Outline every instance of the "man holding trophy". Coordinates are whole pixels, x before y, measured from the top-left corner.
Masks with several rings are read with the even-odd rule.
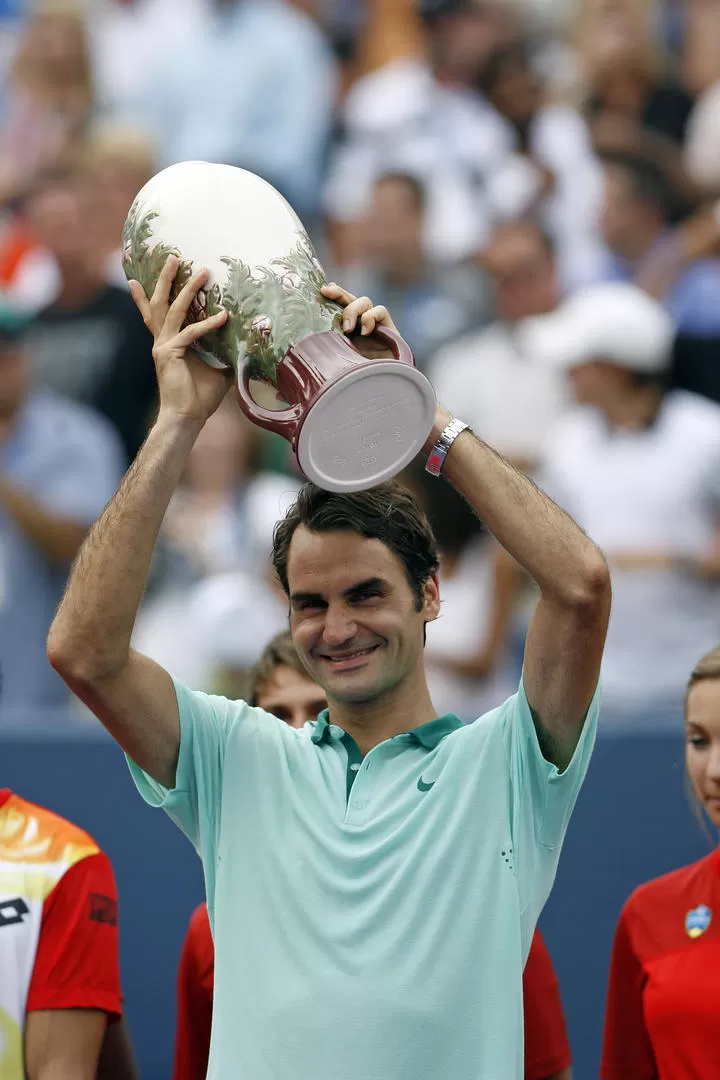
[[[215,992],[209,1075],[214,1080],[370,1080],[520,1080],[523,1074],[522,973],[537,918],[550,891],[564,834],[592,750],[599,706],[598,677],[610,606],[609,576],[601,553],[564,512],[440,405],[426,425],[427,388],[388,367],[410,368],[387,311],[334,285],[318,288],[318,304],[335,306],[344,330],[315,326],[285,347],[273,374],[294,415],[286,430],[304,470],[326,483],[308,483],[276,530],[272,560],[288,599],[292,640],[310,676],[325,690],[330,708],[299,731],[246,704],[191,691],[129,645],[162,518],[200,429],[228,392],[234,374],[207,365],[192,348],[221,350],[225,326],[247,327],[247,303],[208,310],[213,281],[207,270],[192,271],[178,289],[182,260],[165,252],[151,296],[135,278],[131,290],[153,337],[161,406],[154,426],[118,491],[83,544],[48,639],[49,660],[124,748],[142,797],[167,811],[202,855],[216,953]],[[538,582],[540,597],[527,638],[522,682],[516,695],[470,726],[435,714],[423,668],[424,626],[440,614],[437,552],[430,527],[409,491],[385,477],[421,448],[438,483],[453,482],[504,547]],[[283,309],[277,304],[236,351],[235,385],[243,409],[257,405],[246,364],[264,348],[267,360]],[[259,414],[267,426],[278,421],[266,403]],[[303,288],[292,270],[287,290]]]

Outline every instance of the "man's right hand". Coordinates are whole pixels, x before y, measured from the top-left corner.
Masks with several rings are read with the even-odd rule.
[[[130,292],[154,340],[153,354],[157,374],[161,413],[173,415],[176,419],[193,421],[201,427],[220,405],[233,381],[233,370],[212,368],[192,352],[192,346],[208,332],[219,329],[227,320],[227,312],[223,310],[204,320],[184,326],[192,301],[207,282],[208,271],[204,268],[193,275],[171,304],[170,295],[179,264],[176,256],[170,256],[163,267],[151,299],[146,294],[141,284],[134,280],[129,282]]]

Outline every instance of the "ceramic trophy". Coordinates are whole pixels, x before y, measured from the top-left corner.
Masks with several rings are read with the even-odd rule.
[[[430,431],[435,414],[435,395],[429,382],[416,368],[408,343],[387,328],[377,328],[374,337],[387,345],[388,359],[367,359],[342,332],[341,307],[320,294],[326,278],[304,227],[288,203],[271,185],[250,172],[228,165],[184,161],[153,176],[136,197],[123,230],[123,260],[126,277],[138,280],[150,297],[167,257],[173,253],[180,260],[173,296],[196,270],[207,266],[211,276],[190,310],[189,321],[200,320],[223,307],[229,312],[227,323],[198,342],[198,352],[208,364],[234,368],[238,403],[251,421],[288,439],[303,475],[328,491],[349,492],[367,489],[398,474],[420,451]]]

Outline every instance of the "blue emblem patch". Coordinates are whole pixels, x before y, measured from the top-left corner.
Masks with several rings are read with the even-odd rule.
[[[709,925],[712,918],[712,911],[708,906],[701,904],[696,908],[689,911],[686,916],[685,921],[685,928],[688,935],[692,938],[696,938],[703,934]]]

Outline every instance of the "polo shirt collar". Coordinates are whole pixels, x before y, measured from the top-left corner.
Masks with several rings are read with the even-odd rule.
[[[431,721],[402,733],[398,733],[394,738],[405,736],[427,749],[434,749],[444,737],[463,726],[462,721],[452,714],[446,714]],[[341,737],[344,732],[339,726],[330,723],[328,710],[324,710],[318,717],[311,739],[316,745],[329,741],[336,737]]]

